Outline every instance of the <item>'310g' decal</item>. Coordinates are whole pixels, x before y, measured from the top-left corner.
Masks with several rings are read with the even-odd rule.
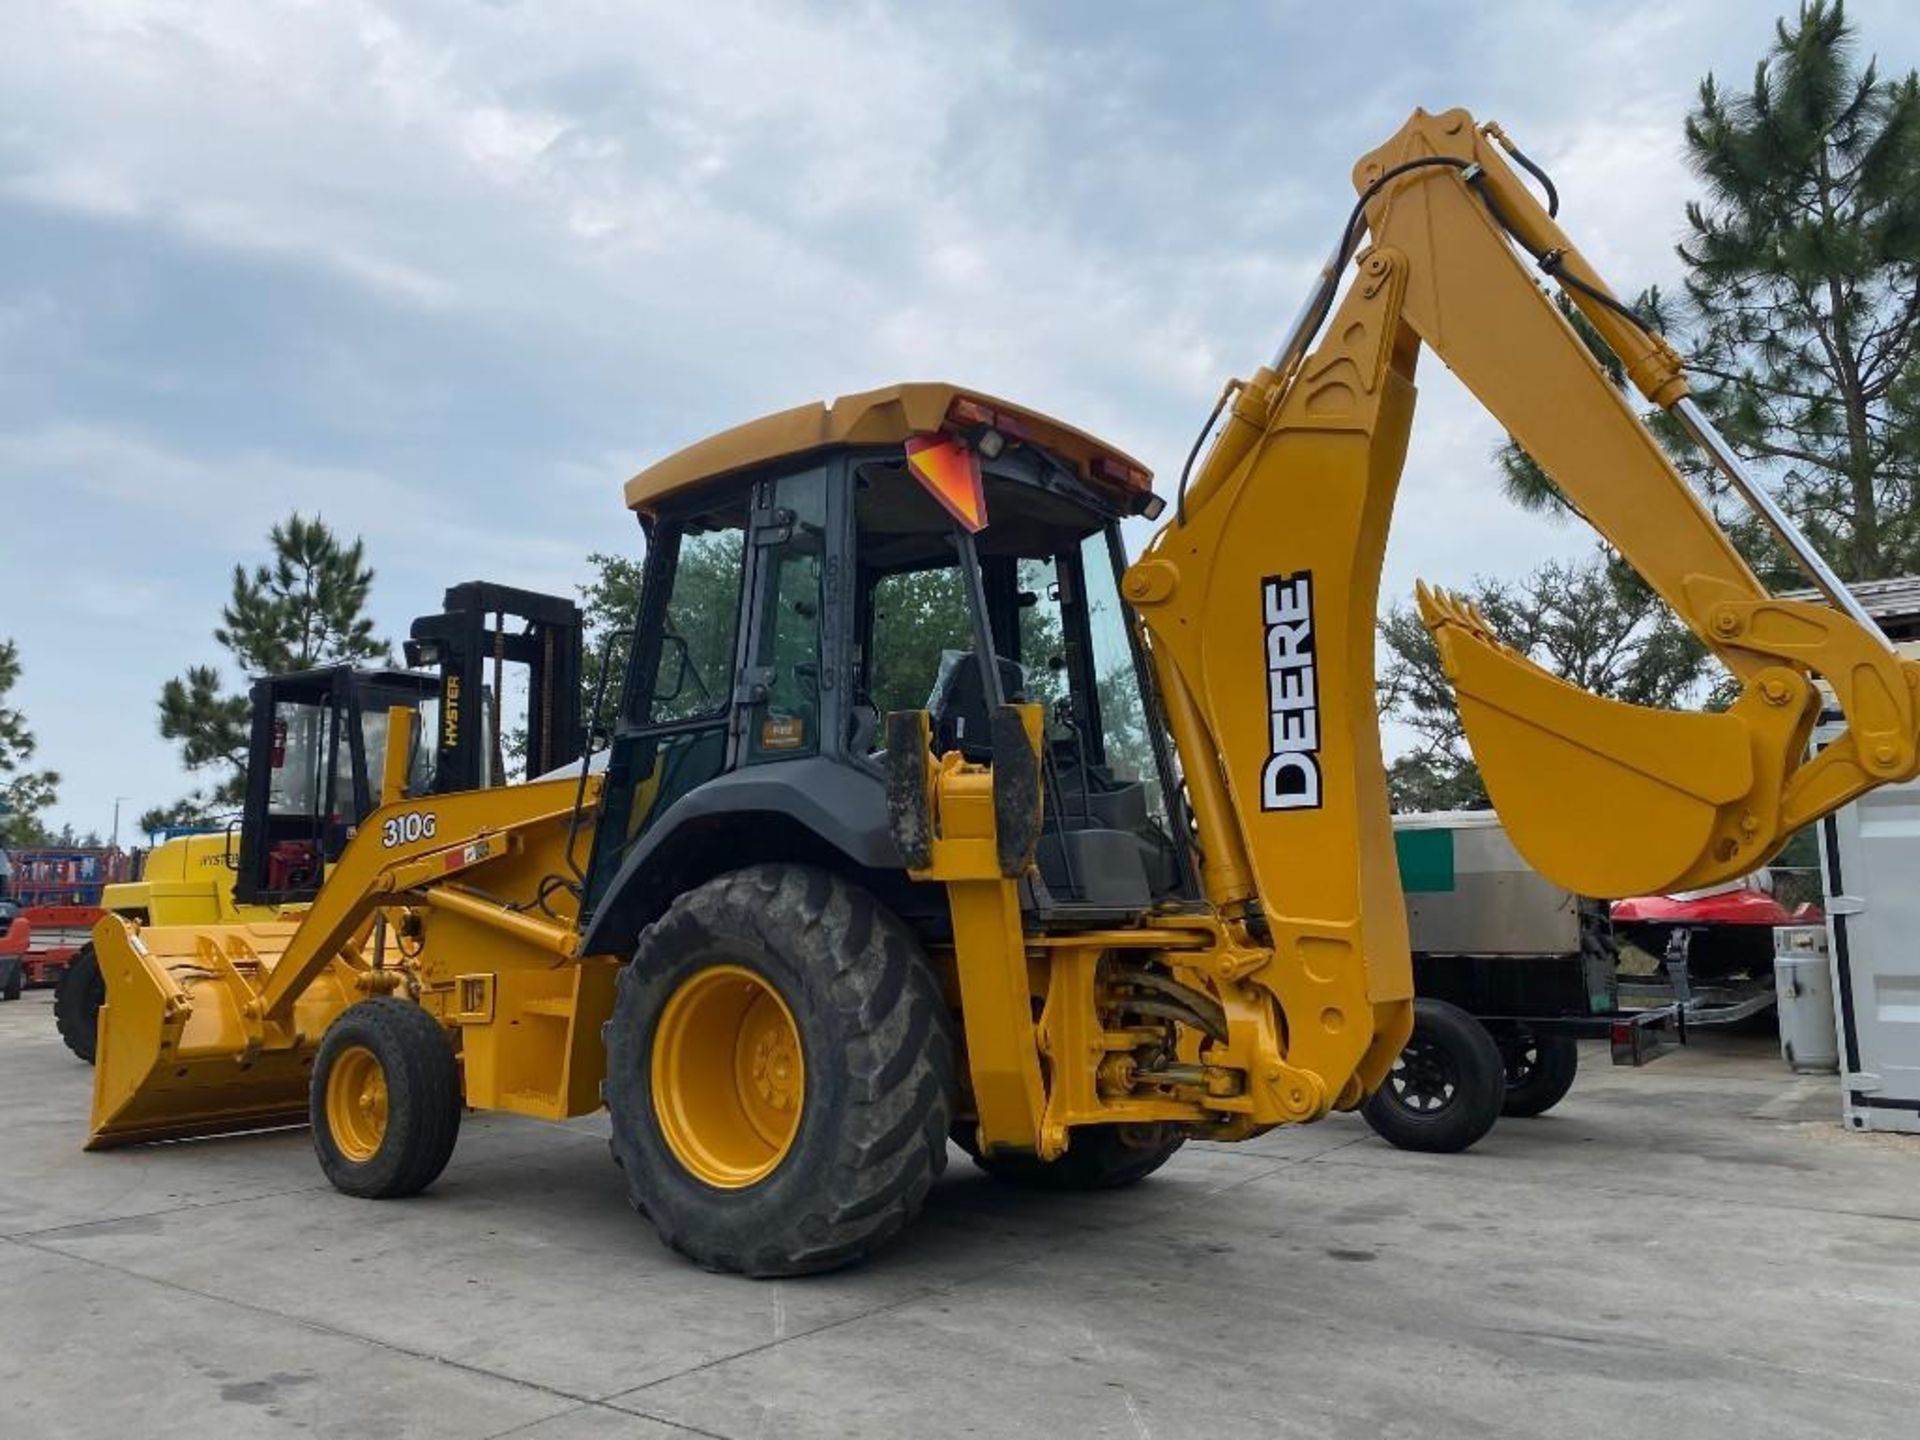
[[[437,817],[433,812],[409,812],[386,819],[382,826],[382,845],[386,848],[393,848],[403,844],[434,838],[437,828]]]

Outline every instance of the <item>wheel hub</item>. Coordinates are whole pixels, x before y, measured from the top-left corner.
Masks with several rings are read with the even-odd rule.
[[[389,1106],[389,1094],[384,1072],[376,1055],[365,1046],[353,1045],[340,1052],[327,1076],[326,1113],[330,1135],[343,1156],[354,1163],[367,1163],[377,1154],[386,1135]]]
[[[1423,1115],[1435,1114],[1452,1103],[1457,1093],[1459,1080],[1451,1057],[1443,1048],[1415,1037],[1403,1050],[1389,1076],[1389,1083],[1395,1099],[1407,1109]]]
[[[785,1000],[769,980],[739,965],[716,965],[697,972],[674,991],[662,1009],[654,1037],[651,1072],[654,1115],[671,1152],[690,1174],[715,1188],[738,1189],[757,1183],[775,1171],[792,1148],[804,1107],[805,1067],[800,1031]]]

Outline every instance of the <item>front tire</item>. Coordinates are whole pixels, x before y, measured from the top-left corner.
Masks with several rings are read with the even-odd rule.
[[[857,1261],[898,1234],[916,1214],[943,1165],[955,1081],[951,1019],[931,967],[912,932],[867,893],[823,870],[763,864],[724,875],[683,894],[641,936],[631,963],[619,975],[614,1013],[606,1028],[606,1100],[612,1119],[611,1146],[634,1208],[650,1217],[664,1242],[708,1269],[765,1277],[824,1271]]]
[[[1482,1139],[1498,1119],[1505,1096],[1506,1078],[1500,1050],[1487,1030],[1469,1013],[1447,1002],[1422,998],[1415,1000],[1415,1022],[1410,1038],[1383,1084],[1362,1108],[1362,1116],[1376,1133],[1399,1149],[1432,1153],[1458,1153]]]
[[[310,1085],[310,1117],[316,1154],[327,1179],[342,1192],[362,1198],[401,1198],[420,1193],[440,1175],[452,1154],[458,1134],[462,1105],[458,1066],[449,1036],[436,1019],[411,1001],[382,996],[354,1004],[333,1021],[320,1045]]]
[[[99,1009],[106,1002],[106,988],[93,943],[88,940],[74,954],[55,989],[54,1012],[57,1031],[70,1052],[88,1064],[94,1064],[97,1050]]]

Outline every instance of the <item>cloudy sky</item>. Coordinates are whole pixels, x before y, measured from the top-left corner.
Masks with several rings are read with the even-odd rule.
[[[1680,122],[1703,73],[1746,79],[1783,0],[1424,3],[838,5],[481,0],[2,0],[0,62],[0,633],[18,639],[26,672],[17,693],[64,782],[54,820],[106,831],[118,795],[130,816],[190,786],[154,729],[154,697],[166,676],[218,654],[210,636],[233,564],[296,506],[368,541],[379,621],[390,636],[467,577],[569,591],[588,551],[637,545],[619,482],[659,454],[762,411],[906,378],[952,378],[1020,399],[1106,436],[1171,475],[1221,380],[1265,357],[1351,203],[1348,168],[1419,104],[1497,118],[1556,174],[1569,228],[1622,291],[1674,277],[1671,250],[1692,185],[1679,155]],[[1498,499],[1487,456],[1499,437],[1437,366],[1427,366],[1386,589],[1403,598],[1417,575],[1452,584],[1584,549],[1585,533],[1520,515]],[[1902,71],[1920,60],[1920,6],[1855,2],[1866,45]]]

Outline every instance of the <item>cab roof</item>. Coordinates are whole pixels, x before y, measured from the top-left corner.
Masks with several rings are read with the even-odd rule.
[[[834,447],[903,445],[909,438],[941,431],[994,428],[1010,440],[1041,445],[1091,483],[1137,495],[1150,492],[1151,472],[1137,461],[1092,435],[1028,408],[946,382],[907,382],[772,413],[687,446],[635,475],[624,487],[627,507],[649,514],[672,496],[702,483]]]

